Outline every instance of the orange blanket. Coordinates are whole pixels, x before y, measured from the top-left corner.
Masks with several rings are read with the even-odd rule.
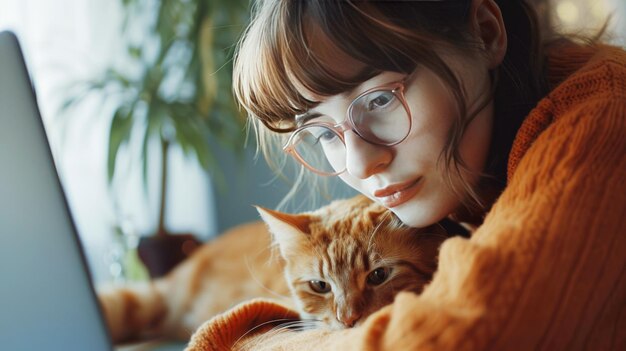
[[[359,327],[341,331],[326,330],[266,332],[282,320],[298,318],[296,313],[269,301],[257,300],[240,305],[208,322],[195,333],[187,350],[228,350],[233,349],[274,350],[453,350],[626,350],[626,236],[622,232],[626,223],[626,55],[621,49],[602,47],[569,47],[550,57],[550,78],[561,83],[530,113],[516,138],[509,160],[509,184],[471,239],[451,238],[442,245],[438,273],[421,295],[400,293],[393,304],[372,315]]]

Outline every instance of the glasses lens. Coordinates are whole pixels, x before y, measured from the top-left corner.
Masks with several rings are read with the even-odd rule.
[[[331,129],[323,126],[315,125],[298,130],[292,139],[294,148],[299,157],[310,167],[321,173],[328,174],[333,174],[345,170],[346,152],[345,145],[339,135]]]
[[[388,145],[396,143],[404,139],[408,134],[410,130],[410,121],[408,112],[397,94],[391,91],[374,91],[359,98],[352,103],[350,114],[356,130],[363,138],[371,142],[384,145]]]

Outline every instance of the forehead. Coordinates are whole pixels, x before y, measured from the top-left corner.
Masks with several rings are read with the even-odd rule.
[[[309,20],[304,20],[304,32],[305,38],[308,44],[308,49],[311,56],[310,64],[316,66],[317,69],[326,71],[338,81],[350,84],[361,77],[364,71],[368,69],[367,65],[351,56],[340,48],[327,36],[319,25]],[[287,73],[292,83],[300,95],[312,102],[319,102],[325,99],[325,96],[317,94],[311,89],[306,87],[288,67]]]

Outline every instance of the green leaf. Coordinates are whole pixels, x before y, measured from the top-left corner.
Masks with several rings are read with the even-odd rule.
[[[91,90],[85,90],[75,95],[70,97],[64,101],[63,102],[59,109],[59,113],[64,113],[78,103],[82,101],[86,98],[90,91]]]
[[[126,88],[127,88],[133,85],[132,81],[116,69],[114,68],[108,68],[105,73],[103,79],[100,81],[106,84],[110,84],[111,82],[115,82]]]
[[[208,138],[211,133],[205,124],[201,122],[196,110],[187,104],[174,104],[170,106],[170,113],[177,132],[176,137],[176,141],[183,149],[186,155],[192,152],[204,170],[220,178],[219,169],[215,156],[211,150],[208,142]]]
[[[147,195],[148,191],[148,177],[149,149],[150,140],[154,138],[160,138],[160,132],[163,121],[164,110],[163,109],[164,104],[158,97],[150,100],[146,114],[146,123],[143,136],[140,158],[141,158],[142,178],[144,191]]]
[[[130,107],[124,106],[120,106],[115,112],[111,124],[109,136],[109,145],[107,165],[107,177],[109,184],[112,182],[115,171],[117,156],[120,147],[130,139],[133,123],[133,115],[134,105]]]
[[[130,56],[135,59],[140,59],[142,56],[142,51],[143,53],[142,47],[138,46],[130,45],[127,49]]]
[[[148,172],[149,146],[149,142],[154,132],[153,129],[154,120],[148,118],[146,122],[146,126],[144,130],[143,140],[142,141],[141,156],[142,182],[143,186],[144,194],[148,194]]]
[[[69,98],[65,99],[60,107],[59,112],[63,113],[72,107],[76,104],[82,102],[89,95],[97,91],[105,91],[105,89],[108,85],[107,81],[103,79],[100,80],[90,81],[79,81],[74,83],[66,90],[70,91],[68,92]],[[108,94],[104,94],[105,99]]]

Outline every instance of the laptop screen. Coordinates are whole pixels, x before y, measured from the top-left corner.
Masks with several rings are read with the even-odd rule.
[[[34,95],[17,41],[11,33],[0,33],[0,305],[0,350],[111,350],[105,325],[94,292],[81,248],[55,168]]]

